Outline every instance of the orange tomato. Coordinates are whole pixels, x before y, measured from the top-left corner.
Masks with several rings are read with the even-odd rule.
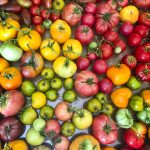
[[[9,62],[3,58],[0,58],[0,72],[2,72],[5,68],[9,67]]]
[[[150,106],[150,89],[145,89],[147,90],[143,90],[141,94],[144,100],[144,103],[148,106]]]
[[[117,150],[115,148],[111,147],[103,147],[102,150]]]
[[[3,88],[7,90],[12,90],[16,89],[21,86],[22,82],[22,76],[20,72],[17,68],[13,67],[9,67],[5,69],[1,72],[0,81],[0,83]]]
[[[114,85],[122,85],[126,83],[129,79],[131,74],[131,70],[130,69],[127,65],[123,64],[118,64],[114,65],[111,65],[113,66],[109,67],[106,74],[109,79],[111,79]]]
[[[132,91],[128,88],[124,87],[120,87],[122,88],[119,88],[115,90],[111,93],[111,99],[115,106],[120,108],[124,108],[127,107],[129,100],[129,99],[132,95]]]

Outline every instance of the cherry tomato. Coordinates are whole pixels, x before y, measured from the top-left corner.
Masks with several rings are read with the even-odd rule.
[[[32,19],[32,23],[35,25],[40,25],[41,24],[43,20],[42,17],[37,15],[38,16],[34,16]]]
[[[45,32],[45,28],[41,25],[37,25],[36,24],[35,29],[40,35],[43,35]]]

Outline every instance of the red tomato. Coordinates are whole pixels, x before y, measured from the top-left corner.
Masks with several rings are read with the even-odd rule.
[[[100,143],[105,144],[109,144],[115,142],[118,136],[117,126],[116,126],[115,122],[111,119],[110,118],[110,117],[104,114],[94,117],[94,119],[92,125],[92,133],[95,138],[97,138]]]
[[[76,60],[78,61],[76,62],[78,70],[86,70],[90,65],[90,60],[86,57],[80,57]]]
[[[50,15],[50,14],[49,10],[45,9],[43,9],[42,11],[41,9],[40,15],[41,13],[41,17],[43,17],[45,19],[49,19]]]
[[[39,15],[40,14],[40,10],[38,6],[36,5],[32,5],[30,8],[30,13],[34,16]]]
[[[45,32],[45,28],[41,25],[37,25],[36,24],[35,29],[40,35],[43,35]]]
[[[139,15],[138,22],[141,24],[143,24],[147,26],[148,27],[150,27],[150,12],[141,12]]]
[[[127,6],[129,2],[129,0],[117,0],[117,5],[123,7]]]
[[[146,63],[150,62],[150,42],[148,43],[146,43],[137,47],[136,48],[134,52],[134,56],[136,57],[137,61]]]
[[[99,34],[103,34],[110,29],[111,29],[116,26],[119,22],[119,14],[116,10],[112,9],[112,8],[109,4],[105,3],[100,3],[97,7],[96,15],[96,19],[95,28],[97,33]]]
[[[89,27],[86,25],[81,25],[76,29],[75,34],[76,39],[77,39],[83,44],[90,44],[88,43],[92,42],[94,35],[93,30]]]
[[[119,39],[114,42],[115,52],[116,54],[123,53],[121,52],[125,51],[126,47],[126,43],[121,39]]]
[[[142,37],[146,37],[148,34],[148,28],[144,25],[137,25],[136,27],[135,25],[133,32],[138,34]]]
[[[116,9],[117,8],[117,4],[116,1],[112,0],[107,0],[107,4],[108,4],[113,8],[111,9]]]
[[[114,42],[118,39],[119,36],[117,32],[112,30],[107,31],[104,35],[104,37],[107,41]]]
[[[83,15],[81,20],[81,24],[86,25],[90,27],[92,27],[95,23],[95,16],[89,13],[87,13]]]
[[[98,92],[98,79],[97,77],[93,72],[89,71],[82,71],[78,73],[75,79],[75,87],[78,93],[82,96],[92,96],[97,94]]]
[[[138,64],[135,69],[135,74],[138,78],[139,76],[139,79],[143,81],[147,81],[150,82],[150,64],[148,63],[140,63],[142,64]]]
[[[36,5],[40,5],[41,4],[41,0],[32,0],[33,4]]]
[[[35,25],[40,25],[41,24],[43,20],[42,17],[37,15],[38,16],[34,16],[32,19],[32,23]]]
[[[52,12],[50,15],[50,20],[54,22],[56,20],[61,18],[61,14],[59,13]]]
[[[66,4],[63,10],[62,15],[62,19],[67,22],[70,26],[74,26],[75,25],[80,21],[82,16],[82,12],[83,10],[81,6],[74,2],[75,3],[70,3]]]
[[[129,22],[125,22],[121,25],[120,30],[121,34],[125,36],[126,36],[130,35],[133,31],[134,26],[132,26],[134,25]]]
[[[132,0],[132,3],[136,6],[142,8],[146,9],[144,8],[150,8],[150,0]]]
[[[97,59],[98,58],[96,54],[93,52],[89,52],[87,55],[87,56],[89,59],[89,60],[93,61]]]
[[[95,15],[96,11],[96,4],[91,2],[90,2],[86,4],[85,9],[84,9],[86,13],[90,13],[94,15]]]
[[[42,0],[42,3],[44,7],[48,8],[48,9],[52,7],[52,0]]]

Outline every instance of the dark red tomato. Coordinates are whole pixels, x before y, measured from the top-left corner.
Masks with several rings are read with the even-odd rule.
[[[136,59],[133,55],[129,54],[125,55],[122,59],[122,62],[125,64],[131,69],[135,68],[137,64],[137,60]]]
[[[150,12],[141,12],[139,15],[138,22],[141,24],[143,24],[147,26],[148,27],[150,27]]]
[[[32,5],[30,8],[30,13],[34,16],[41,14],[40,13],[40,8],[36,5]]]
[[[103,92],[103,93],[107,94],[111,93],[113,88],[113,84],[111,80],[107,78],[103,78],[100,82],[99,80],[98,86],[99,84],[99,91]]]
[[[41,25],[37,25],[36,24],[35,29],[40,35],[43,35],[45,32],[45,28]]]
[[[42,11],[41,9],[40,15],[41,13],[41,17],[43,17],[45,19],[49,19],[50,15],[50,14],[49,10],[45,9],[43,9]]]
[[[106,73],[107,69],[108,69],[108,65],[106,61],[101,59],[99,59],[95,61],[93,65],[93,68],[94,72],[100,75]]]
[[[125,36],[126,36],[130,35],[133,31],[133,24],[132,24],[129,22],[125,22],[121,25],[120,30],[121,34]]]
[[[144,25],[137,25],[136,27],[135,25],[133,32],[138,34],[142,37],[146,37],[148,34],[148,28]]]
[[[76,60],[78,61],[76,62],[78,70],[84,70],[88,68],[90,64],[90,60],[86,57],[80,57]]]
[[[126,43],[121,39],[118,39],[118,40],[114,42],[115,52],[116,54],[123,53],[121,52],[125,51],[126,47]]]
[[[59,13],[52,12],[50,15],[50,20],[54,22],[55,20],[56,22],[56,20],[61,18],[61,14]]]
[[[84,10],[85,10],[86,13],[90,13],[94,15],[96,12],[96,4],[94,3],[87,3]]]
[[[100,58],[103,59],[107,59],[111,57],[112,57],[113,53],[113,49],[111,45],[107,43],[102,43],[102,44],[99,49],[100,51]]]
[[[88,52],[87,56],[89,59],[89,60],[93,61],[97,59],[98,58],[96,54],[93,52]]]
[[[117,32],[112,30],[108,30],[104,35],[104,37],[107,41],[114,42],[118,39],[119,36]]]
[[[123,7],[127,6],[129,2],[129,0],[115,0],[117,1],[117,5]]]
[[[140,63],[142,64],[138,64],[135,69],[135,74],[139,79],[143,81],[147,81],[150,82],[150,63]]]
[[[118,136],[117,126],[116,125],[114,121],[108,116],[104,114],[101,114],[101,115],[94,117],[92,125],[92,133],[95,138],[102,144],[110,144],[116,141],[116,140]]]
[[[146,43],[137,47],[134,52],[134,56],[136,57],[137,61],[146,63],[150,62],[150,42],[148,43]]]
[[[42,17],[37,15],[38,16],[34,16],[32,19],[32,23],[35,25],[39,25],[42,24],[43,18]]]
[[[42,0],[42,3],[44,7],[48,8],[48,9],[52,7],[52,0]]]
[[[38,7],[41,3],[41,0],[32,0],[32,1],[34,5],[38,5]]]
[[[132,3],[137,7],[147,9],[145,8],[150,8],[150,0],[132,0]]]
[[[81,25],[76,29],[75,34],[76,39],[77,39],[83,44],[90,44],[88,43],[92,42],[94,35],[93,30],[89,27],[86,25]]]
[[[121,150],[134,150],[128,146],[125,146],[120,149]]]
[[[129,46],[134,47],[140,45],[140,44],[142,40],[142,38],[139,34],[135,33],[131,33],[128,38],[128,42]]]
[[[95,23],[95,16],[90,13],[87,13],[83,15],[81,19],[81,24],[86,25],[90,27],[92,27]]]
[[[112,0],[107,0],[107,3],[113,8],[111,9],[116,9],[117,8],[117,4],[116,1]]]

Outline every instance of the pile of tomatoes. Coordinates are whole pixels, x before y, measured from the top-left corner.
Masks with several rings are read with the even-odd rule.
[[[135,150],[148,150],[150,147],[149,143],[150,139],[150,13],[147,11],[150,7],[150,0],[132,0],[132,3],[128,0],[75,0],[71,1],[65,0],[1,0],[0,5],[0,109],[0,149],[7,150],[64,150]]]

